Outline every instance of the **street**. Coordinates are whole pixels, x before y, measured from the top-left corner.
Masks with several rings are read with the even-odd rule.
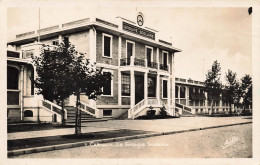
[[[94,144],[90,146],[67,149],[23,155],[17,156],[11,158],[234,158],[247,158],[252,157],[252,124],[245,124],[243,125],[231,126],[190,132],[182,133],[146,138],[110,143],[98,144]]]

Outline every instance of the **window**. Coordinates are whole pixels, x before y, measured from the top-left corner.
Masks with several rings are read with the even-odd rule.
[[[168,52],[163,51],[162,53],[163,55],[163,65],[166,66],[168,65]]]
[[[185,98],[186,88],[184,87],[180,87],[180,98]]]
[[[168,98],[168,96],[167,93],[168,95],[167,90],[168,92],[167,87],[167,82],[168,84],[167,80],[162,80],[162,84],[163,88],[162,87],[163,94],[163,98]]]
[[[111,35],[103,34],[103,55],[102,53],[103,57],[112,57],[112,37]]]
[[[24,111],[24,117],[33,117],[33,111],[29,110],[25,110],[27,111]]]
[[[53,40],[52,43],[52,45],[54,45],[58,46],[59,44],[59,40]]]
[[[156,78],[154,77],[148,77],[148,97],[156,97]]]
[[[103,96],[113,96],[113,84],[112,80],[113,82],[112,78],[111,81],[104,85],[103,90]],[[109,71],[103,71],[104,76],[106,74],[113,74]]]
[[[178,97],[179,87],[177,86],[175,86],[175,98],[178,98],[179,96]]]
[[[103,110],[103,116],[112,116],[112,110]]]
[[[34,54],[34,50],[27,50],[23,52],[23,58],[31,58]]]
[[[153,63],[153,53],[152,55],[153,51],[152,47],[150,47],[146,46],[146,57],[148,64],[149,65],[152,61]]]
[[[130,75],[128,74],[122,74],[121,80],[122,88],[122,96],[130,96]]]
[[[7,89],[17,89],[18,91],[18,82],[19,84],[18,80],[19,74],[19,70],[17,68],[11,67],[8,66],[7,69]]]
[[[127,49],[126,47],[127,51],[127,58],[131,58],[129,57],[134,56],[134,42],[128,41],[126,41],[126,45]]]
[[[64,38],[64,43],[67,48],[69,45],[69,38],[70,37],[66,36]]]

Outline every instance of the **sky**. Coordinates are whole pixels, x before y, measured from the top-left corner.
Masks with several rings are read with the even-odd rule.
[[[41,28],[47,27],[92,16],[105,19],[109,21],[116,22],[116,17],[118,16],[126,18],[130,20],[135,21],[138,12],[142,12],[144,16],[144,26],[158,30],[161,36],[172,42],[175,47],[183,51],[175,54],[175,71],[176,77],[204,81],[206,77],[205,75],[211,67],[214,61],[219,60],[221,67],[221,80],[225,84],[225,73],[230,69],[237,74],[237,78],[239,79],[246,74],[252,75],[252,16],[248,14],[248,8],[238,7],[222,8],[196,7],[192,8],[184,7],[140,7],[136,6],[130,7],[122,7],[118,6],[114,7],[104,7],[100,6],[91,8],[73,7],[60,8],[54,7],[40,7],[40,22]],[[35,7],[26,7],[22,8],[8,8],[7,13],[7,36],[8,40],[14,39],[16,34],[27,32],[38,29],[39,23],[39,8]]]

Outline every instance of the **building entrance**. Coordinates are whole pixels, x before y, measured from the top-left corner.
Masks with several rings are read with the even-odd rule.
[[[135,104],[139,103],[140,101],[144,99],[144,76],[142,75],[135,75]]]

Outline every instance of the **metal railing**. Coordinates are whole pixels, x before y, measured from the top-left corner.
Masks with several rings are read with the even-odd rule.
[[[147,65],[148,67],[158,69],[158,64],[155,62],[151,62],[147,61]]]
[[[145,67],[145,60],[143,59],[134,58],[134,65],[137,66],[141,66]]]
[[[130,65],[131,61],[131,59],[129,58],[123,58],[125,59],[120,59],[120,66],[125,66]]]
[[[168,65],[162,64],[160,64],[160,69],[168,71]]]

